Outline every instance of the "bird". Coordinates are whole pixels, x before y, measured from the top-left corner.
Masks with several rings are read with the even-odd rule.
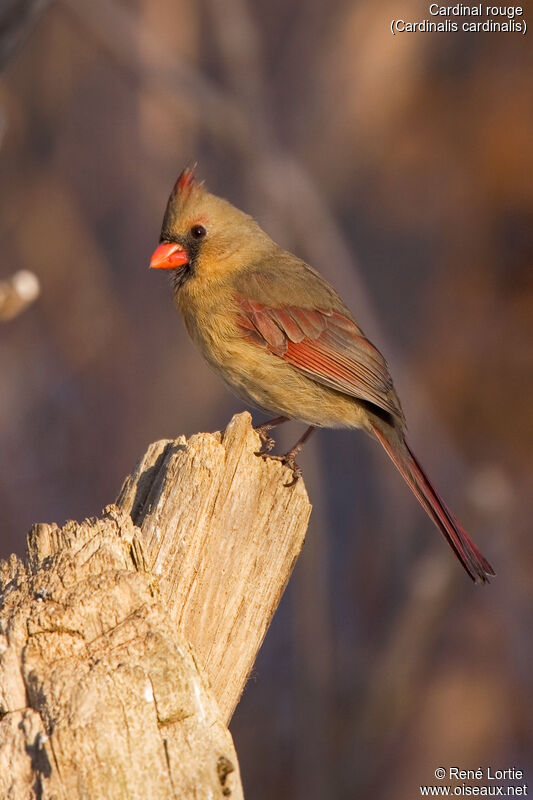
[[[208,192],[203,182],[196,181],[195,168],[188,166],[180,173],[167,202],[159,242],[150,260],[150,268],[169,270],[175,304],[183,317],[187,331],[209,364],[240,399],[274,418],[256,428],[263,445],[258,455],[279,460],[292,470],[291,487],[302,474],[295,458],[316,428],[361,429],[380,443],[431,520],[440,531],[474,583],[486,583],[496,573],[435,490],[407,442],[405,417],[384,356],[367,338],[337,292],[315,269],[293,254],[279,247],[253,218],[224,199]],[[306,423],[305,433],[288,452],[281,456],[269,453],[275,443],[269,431],[290,419]]]

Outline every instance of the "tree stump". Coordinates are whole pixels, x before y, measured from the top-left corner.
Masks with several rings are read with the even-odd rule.
[[[11,800],[34,798],[61,800],[157,800],[164,798],[243,798],[238,762],[227,725],[303,543],[311,507],[301,480],[290,490],[283,485],[291,473],[278,463],[256,457],[260,442],[247,413],[235,416],[224,432],[153,443],[122,488],[116,505],[107,506],[100,518],[63,526],[38,524],[30,530],[25,563],[14,557],[0,564],[0,799]]]

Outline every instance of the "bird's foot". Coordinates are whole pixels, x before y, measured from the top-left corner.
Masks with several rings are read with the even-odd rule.
[[[278,461],[292,470],[293,475],[292,480],[283,486],[290,487],[294,486],[302,475],[302,470],[296,462],[296,457],[301,450],[304,444],[314,431],[316,426],[309,426],[304,433],[292,448],[285,455],[271,455],[268,451],[257,453],[257,455],[261,455],[263,459],[270,459]],[[276,424],[279,424],[286,419],[282,417],[271,421],[259,427],[268,430]],[[272,441],[270,437],[266,437]]]
[[[283,455],[275,455],[263,452],[258,454],[264,459],[269,459],[277,461],[291,469],[293,474],[292,479],[289,483],[285,483],[284,486],[288,488],[294,486],[302,475],[302,471],[298,464],[295,462],[296,453],[292,450]]]
[[[269,435],[269,431],[275,427],[287,421],[287,418],[283,416],[279,416],[264,423],[254,428],[255,432],[259,435],[261,442],[261,450],[255,454],[258,455],[262,455],[271,451],[275,445],[275,439]]]
[[[273,437],[269,435],[270,426],[267,424],[254,428],[255,432],[259,435],[261,442],[261,447],[260,451],[256,452],[256,455],[261,455],[268,454],[272,450],[275,445],[275,441]]]

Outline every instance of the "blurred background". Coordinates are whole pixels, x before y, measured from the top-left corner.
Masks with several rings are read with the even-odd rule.
[[[489,588],[472,585],[379,447],[361,434],[323,430],[300,458],[314,510],[306,544],[232,723],[247,798],[304,800],[413,799],[439,766],[518,768],[533,776],[532,502],[533,490],[533,58],[530,34],[390,34],[390,18],[425,19],[428,4],[417,0],[291,0],[56,0],[5,0],[0,17],[0,281],[24,269],[38,277],[41,296],[22,313],[0,324],[0,556],[23,552],[30,524],[93,515],[114,499],[122,481],[151,440],[223,428],[242,406],[209,370],[187,338],[163,276],[147,271],[171,185],[186,162],[195,161],[209,188],[255,215],[272,236],[320,269],[338,288],[364,329],[387,357],[410,425],[410,441],[432,478],[499,573]],[[277,434],[280,450],[298,437],[302,427],[294,424]]]

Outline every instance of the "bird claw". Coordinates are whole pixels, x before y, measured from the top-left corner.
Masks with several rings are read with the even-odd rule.
[[[268,434],[270,427],[265,425],[263,426],[259,426],[254,429],[259,436],[262,444],[261,450],[256,453],[256,455],[263,455],[268,453],[272,450],[275,445],[275,439]]]
[[[298,464],[296,463],[294,454],[290,452],[284,455],[274,455],[263,452],[256,454],[259,455],[264,459],[268,459],[280,462],[282,464],[292,470],[293,475],[292,480],[288,483],[284,483],[283,485],[288,488],[294,486],[302,475],[302,471]]]
[[[291,464],[285,464],[292,469],[293,475],[292,479],[289,483],[284,483],[284,487],[289,488],[295,485],[302,476],[302,471],[300,467],[294,462]]]

